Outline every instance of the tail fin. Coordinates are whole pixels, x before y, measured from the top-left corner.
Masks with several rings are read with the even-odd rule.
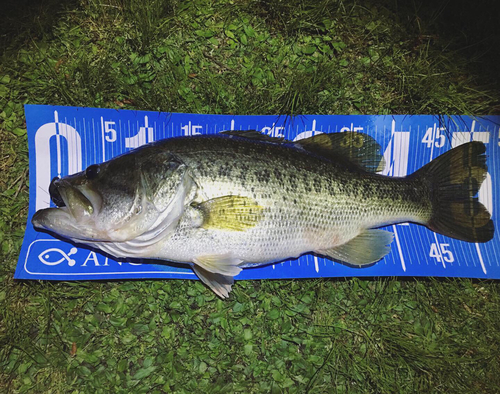
[[[484,205],[478,201],[477,194],[482,183],[486,177],[487,172],[485,146],[482,142],[471,142],[459,146],[443,154],[416,172],[415,176],[421,176],[430,187],[432,204],[432,215],[427,225],[431,230],[453,238],[469,242],[486,242],[492,239],[494,234],[494,225],[490,214]]]

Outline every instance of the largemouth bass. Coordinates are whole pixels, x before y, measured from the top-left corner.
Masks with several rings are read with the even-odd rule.
[[[159,141],[136,149],[104,163],[91,165],[85,171],[51,181],[49,192],[56,207],[37,211],[32,220],[33,225],[77,242],[95,247],[117,258],[148,258],[189,264],[200,279],[222,298],[228,297],[235,276],[244,268],[272,263],[312,252],[347,264],[359,266],[374,264],[389,253],[394,234],[376,227],[403,222],[419,223],[438,233],[467,242],[486,242],[493,238],[494,226],[489,213],[476,196],[487,172],[484,143],[472,142],[453,148],[404,179],[377,175],[384,163],[378,143],[368,135],[354,132],[323,134],[295,142],[271,138],[254,131],[231,131],[212,136],[181,137]]]

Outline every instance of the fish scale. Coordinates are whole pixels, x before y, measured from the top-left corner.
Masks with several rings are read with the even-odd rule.
[[[284,148],[277,150],[275,144],[238,138],[220,140],[209,137],[198,141],[199,147],[190,139],[180,139],[176,141],[179,145],[171,148],[189,167],[194,180],[200,187],[199,193],[207,200],[230,194],[251,197],[264,207],[264,220],[254,228],[245,232],[219,231],[193,228],[190,233],[184,233],[166,246],[164,254],[177,261],[186,261],[195,249],[198,253],[219,254],[231,253],[251,265],[279,261],[289,257],[295,257],[308,251],[332,248],[355,236],[366,226],[381,225],[392,220],[405,221],[425,221],[430,213],[430,203],[425,208],[420,201],[424,198],[423,191],[412,193],[414,181],[393,180],[388,185],[388,178],[362,172],[340,168],[335,163],[296,149]],[[207,151],[206,146],[217,141],[213,151]],[[230,171],[227,163],[233,163]]]

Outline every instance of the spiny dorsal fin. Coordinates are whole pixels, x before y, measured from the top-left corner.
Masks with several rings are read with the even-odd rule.
[[[337,161],[342,160],[349,163],[353,163],[366,171],[375,173],[383,169],[385,165],[380,145],[374,139],[368,135],[363,133],[347,131],[349,132],[344,132],[328,134],[320,134],[295,142],[295,145],[318,155]]]
[[[218,134],[223,134],[227,135],[234,136],[256,140],[279,143],[288,142],[282,137],[272,137],[262,133],[256,130],[226,130],[228,131],[223,131]]]
[[[371,229],[364,231],[357,236],[346,243],[337,247],[325,250],[321,250],[315,251],[319,254],[327,256],[333,259],[341,261],[351,265],[362,266],[374,263],[381,259],[391,251],[390,245],[393,239],[393,233],[388,231],[377,229]]]
[[[263,218],[263,208],[254,199],[247,197],[230,195],[212,199],[199,204],[197,208],[201,210],[203,215],[203,222],[201,227],[208,229],[213,229],[239,231],[243,231],[253,227]]]

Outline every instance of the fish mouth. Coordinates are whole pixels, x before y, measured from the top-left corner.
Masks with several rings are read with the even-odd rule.
[[[59,188],[60,182],[60,178],[58,177],[54,177],[51,182],[49,186],[49,194],[52,201],[57,207],[62,207],[66,206],[66,204],[63,199],[60,192]]]
[[[35,213],[32,218],[32,223],[35,228],[42,229],[57,233],[63,235],[71,236],[73,238],[80,238],[93,227],[91,221],[95,214],[99,212],[102,199],[94,192],[87,187],[80,185],[74,186],[67,180],[63,178],[61,179],[56,177],[51,182],[49,188],[50,199],[58,208],[49,208],[40,210]]]
[[[75,219],[78,221],[84,217],[92,215],[95,211],[94,206],[90,199],[83,193],[83,188],[73,186],[70,182],[63,178],[63,179],[54,178],[49,187],[49,192],[51,199],[58,208],[67,208]]]

